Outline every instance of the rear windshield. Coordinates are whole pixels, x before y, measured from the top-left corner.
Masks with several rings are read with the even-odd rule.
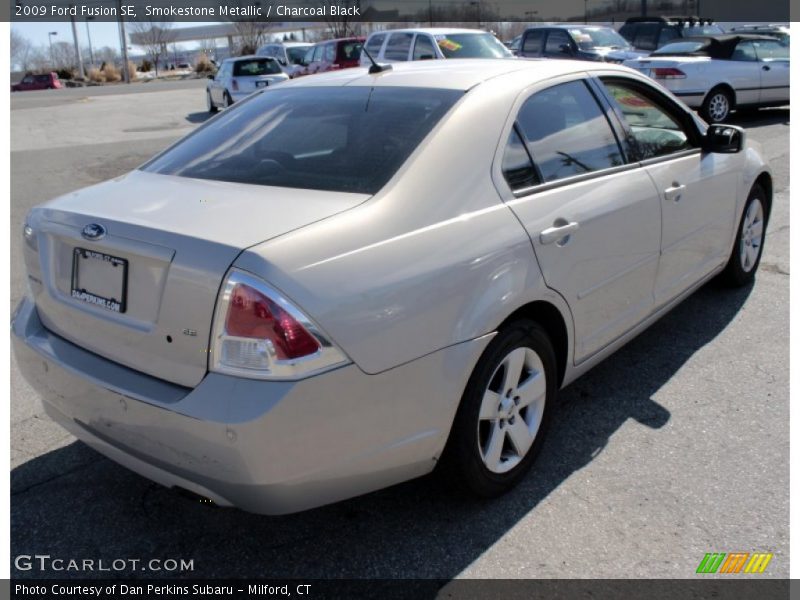
[[[342,61],[355,61],[359,60],[363,43],[360,41],[348,41],[338,43],[338,53],[337,60]]]
[[[711,35],[723,34],[724,32],[720,26],[711,24],[713,25],[693,26],[688,26],[683,28],[683,33],[684,37]]]
[[[493,35],[489,33],[467,34],[434,35],[435,39],[445,58],[504,58],[513,56],[511,52]]]
[[[268,58],[255,58],[248,60],[240,60],[234,62],[233,72],[233,76],[242,77],[275,74],[281,73],[281,70],[277,62]]]
[[[705,48],[706,42],[688,41],[684,42],[676,42],[664,45],[659,49],[653,52],[652,55],[663,55],[690,54],[700,52]]]
[[[271,186],[373,194],[383,187],[428,133],[464,93],[458,90],[388,87],[320,87],[316,86],[269,90],[238,103],[144,166],[144,171],[177,176]]]

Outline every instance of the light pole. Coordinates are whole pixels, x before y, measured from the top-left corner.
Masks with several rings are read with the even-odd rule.
[[[48,32],[48,37],[50,53],[51,65],[54,69],[55,68],[53,52],[52,45],[52,36],[57,36],[59,32]]]
[[[95,63],[90,33],[89,22],[91,20],[95,17],[86,17],[86,28],[89,48],[90,56],[90,62],[93,68]]]
[[[588,24],[588,0],[584,0],[584,7],[585,5],[584,14],[584,18],[585,24]]]
[[[480,29],[481,23],[481,4],[480,0],[476,0],[469,3],[472,6],[476,6],[477,18],[477,25]]]

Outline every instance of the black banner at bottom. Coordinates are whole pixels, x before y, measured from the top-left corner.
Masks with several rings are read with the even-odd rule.
[[[345,599],[406,599],[420,600],[437,598],[451,600],[493,599],[512,600],[554,599],[619,600],[701,600],[782,600],[790,597],[790,581],[782,579],[740,578],[698,578],[688,580],[521,580],[427,579],[415,580],[246,580],[19,580],[4,581],[12,598],[57,598],[63,600],[128,598],[141,600],[199,598],[229,599],[262,598],[292,598],[296,600]]]

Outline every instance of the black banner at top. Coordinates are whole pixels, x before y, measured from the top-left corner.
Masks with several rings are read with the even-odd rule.
[[[659,15],[682,16],[694,15],[720,22],[788,22],[790,18],[790,0],[618,0],[0,0],[5,19],[14,22],[44,22],[94,19],[101,21],[178,21],[261,22],[268,24],[331,22],[387,22],[433,24],[442,22],[485,24],[516,21],[526,22],[566,21],[585,22],[620,22],[630,17]]]

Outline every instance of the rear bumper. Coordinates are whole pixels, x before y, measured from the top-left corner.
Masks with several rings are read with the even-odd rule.
[[[243,379],[210,373],[193,389],[177,386],[110,362],[50,333],[41,324],[32,301],[26,298],[19,306],[12,321],[13,346],[22,373],[41,396],[46,412],[67,430],[109,458],[167,487],[181,487],[211,499],[218,504],[266,514],[282,514],[311,508],[385,487],[430,472],[443,447],[467,378],[491,336],[456,345],[377,375],[366,375],[354,364],[299,382],[268,382]]]

